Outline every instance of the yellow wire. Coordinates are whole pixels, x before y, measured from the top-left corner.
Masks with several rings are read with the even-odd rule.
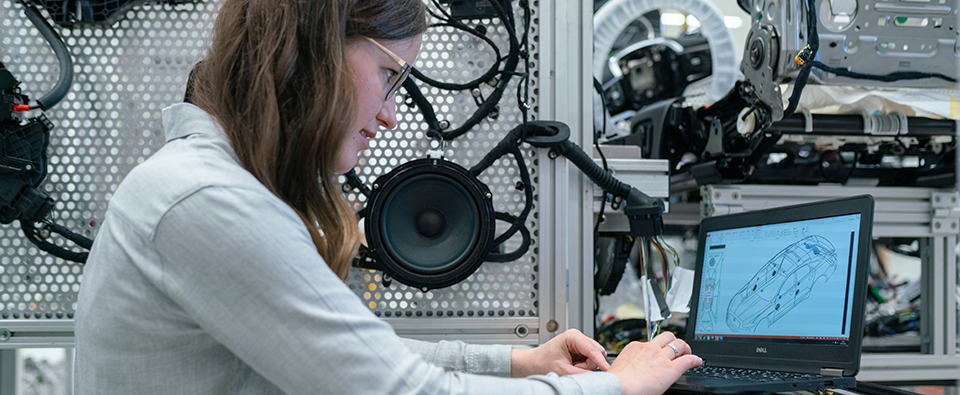
[[[670,289],[669,276],[666,257],[663,250],[658,241],[654,240],[651,240],[651,244],[656,248],[660,255],[661,260],[663,267],[663,271],[665,291]]]

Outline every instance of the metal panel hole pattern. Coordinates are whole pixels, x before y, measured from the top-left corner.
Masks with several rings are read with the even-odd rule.
[[[217,1],[172,5],[149,4],[135,7],[111,27],[56,28],[73,55],[75,76],[70,92],[62,102],[45,113],[54,124],[49,147],[49,173],[42,188],[56,200],[55,221],[78,233],[94,238],[102,221],[107,203],[125,175],[164,144],[159,110],[181,101],[189,71],[203,55],[216,13]],[[388,289],[382,286],[380,272],[353,269],[347,284],[374,313],[384,317],[492,317],[536,316],[538,307],[537,208],[535,204],[527,222],[533,241],[530,249],[519,261],[508,263],[484,263],[476,273],[457,285],[425,292],[394,282]],[[83,266],[50,256],[32,245],[15,224],[0,225],[0,319],[73,319]],[[59,66],[53,53],[14,0],[0,0],[0,59],[21,83],[22,91],[35,100],[55,85]],[[464,82],[477,78],[492,65],[494,53],[483,41],[451,28],[432,28],[425,36],[416,67],[426,75],[443,81]],[[366,185],[406,161],[424,157],[431,143],[425,136],[426,124],[401,91],[398,97],[398,128],[382,132],[361,157],[357,172]],[[445,147],[447,159],[469,168],[499,142],[503,135],[521,121],[517,95],[518,77],[514,79],[499,103],[499,117],[489,118]],[[524,206],[523,193],[515,188],[520,176],[512,158],[499,160],[479,177],[494,193],[494,209],[517,215]],[[470,93],[444,91],[419,84],[441,118],[456,128],[460,120],[467,119],[477,108]],[[538,86],[537,64],[538,57],[537,4],[535,0],[530,37],[530,116],[536,119]],[[487,26],[495,43],[505,55],[509,37],[499,19],[470,20],[470,24]],[[534,151],[526,149],[525,155],[533,183],[535,200],[538,171]],[[365,203],[365,196],[347,193],[348,200],[359,210]],[[520,241],[517,235],[503,247],[512,251]],[[485,98],[494,89],[484,84],[481,90]],[[498,236],[508,226],[497,223]],[[73,245],[55,237],[57,245]]]

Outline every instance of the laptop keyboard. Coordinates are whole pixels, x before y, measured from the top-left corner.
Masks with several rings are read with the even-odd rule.
[[[695,376],[757,382],[770,382],[796,380],[805,380],[824,376],[812,374],[772,371],[722,367],[716,367],[700,366],[688,370],[684,375],[691,376]]]

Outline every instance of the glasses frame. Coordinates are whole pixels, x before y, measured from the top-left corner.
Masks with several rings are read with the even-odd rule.
[[[398,63],[400,67],[400,70],[395,79],[390,84],[384,96],[384,101],[388,100],[394,96],[402,85],[405,80],[410,74],[412,70],[412,66],[406,62],[394,53],[373,39],[368,37],[363,37],[372,43]]]

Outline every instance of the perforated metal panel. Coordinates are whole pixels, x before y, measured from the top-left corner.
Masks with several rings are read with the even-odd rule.
[[[531,249],[520,260],[510,263],[484,263],[474,275],[451,287],[426,292],[394,282],[387,288],[383,288],[380,273],[367,270],[356,270],[351,275],[350,286],[376,314],[386,317],[492,317],[537,316],[537,239],[534,235]],[[465,83],[475,79],[492,66],[495,54],[489,45],[467,33],[449,27],[432,29],[427,33],[416,67],[429,78],[456,83]],[[416,109],[411,107],[401,94],[398,107],[399,122],[395,131],[386,131],[383,137],[372,141],[371,148],[361,158],[358,173],[367,184],[404,162],[424,157],[433,142],[424,136],[427,126]],[[500,102],[498,118],[488,119],[461,137],[445,144],[445,158],[468,168],[475,164],[501,140],[506,133],[522,121],[516,93],[519,78],[515,78]],[[514,159],[508,156],[499,160],[481,175],[480,179],[494,194],[495,211],[519,214],[524,204],[523,192],[515,187],[520,178]],[[441,121],[449,121],[451,130],[458,127],[478,108],[470,91],[450,92],[420,84],[421,88],[434,106]],[[493,40],[504,54],[509,46],[507,32],[498,19],[484,19],[471,22],[486,26]],[[536,179],[537,175],[533,152],[527,151],[525,156],[532,178]],[[535,206],[527,222],[528,228],[534,233],[538,227]],[[362,195],[352,194],[347,197],[360,208],[365,199]],[[482,85],[482,97],[489,97],[492,86]],[[530,86],[531,93],[537,88],[537,78],[532,78]],[[531,39],[531,53],[537,54],[536,40]],[[504,246],[508,251],[517,247],[518,241]],[[498,223],[498,236],[507,225]],[[530,97],[530,105],[536,110],[535,97]],[[536,37],[535,25],[531,27],[531,36]],[[530,67],[535,70],[536,60]]]
[[[50,156],[49,174],[42,188],[56,200],[55,214],[57,222],[76,232],[92,237],[99,227],[108,201],[125,174],[159,148],[163,142],[159,119],[161,108],[181,100],[187,74],[202,52],[206,32],[210,27],[212,5],[193,4],[175,7],[152,6],[133,9],[113,28],[58,29],[73,56],[75,77],[70,92],[62,102],[46,114],[54,124],[48,152]],[[82,271],[82,266],[44,254],[27,241],[18,227],[7,225],[0,228],[0,318],[73,318]],[[43,95],[56,83],[59,65],[49,46],[25,17],[20,3],[4,0],[0,12],[0,60],[22,83],[22,91],[35,99]],[[58,239],[58,245],[70,245]]]
[[[55,124],[49,149],[51,159],[48,178],[43,187],[56,201],[57,222],[88,237],[95,237],[108,202],[124,175],[162,146],[164,139],[160,124],[160,109],[181,101],[189,70],[203,55],[216,11],[216,1],[196,4],[137,6],[111,28],[91,27],[64,29],[56,26],[74,57],[75,80],[70,92],[62,102],[46,114]],[[371,310],[384,317],[537,317],[538,304],[538,212],[535,206],[526,222],[534,240],[531,249],[520,260],[510,263],[484,263],[472,277],[452,287],[425,292],[395,283],[388,288],[382,286],[379,272],[354,269],[348,284]],[[72,318],[83,267],[43,253],[27,241],[16,225],[1,225],[0,238],[0,319],[43,319]],[[55,56],[14,0],[0,0],[0,59],[22,83],[22,91],[36,100],[56,84],[58,65]],[[466,82],[479,76],[491,66],[495,55],[485,42],[451,28],[433,28],[427,33],[416,67],[426,75],[443,81]],[[400,164],[424,157],[431,141],[424,136],[426,125],[402,92],[398,97],[398,128],[382,132],[361,157],[358,174],[367,185]],[[499,117],[488,119],[460,138],[446,144],[447,159],[466,167],[472,166],[500,141],[505,133],[521,122],[516,91],[518,78],[514,77],[499,105]],[[523,193],[515,188],[520,175],[511,157],[497,161],[480,178],[493,191],[495,210],[517,214],[523,209]],[[478,108],[469,92],[447,92],[419,84],[441,118],[455,128]],[[534,11],[530,42],[532,118],[537,114],[538,79],[535,71],[538,57],[536,2],[532,2]],[[506,30],[498,19],[470,21],[471,25],[484,24],[503,53],[508,46]],[[537,185],[538,168],[533,151],[524,151],[533,182]],[[366,203],[363,195],[347,194],[358,210]],[[517,246],[519,235],[504,246],[509,251]],[[480,92],[486,98],[494,87],[483,85]],[[498,235],[506,225],[498,224]],[[56,244],[71,245],[59,239]]]

